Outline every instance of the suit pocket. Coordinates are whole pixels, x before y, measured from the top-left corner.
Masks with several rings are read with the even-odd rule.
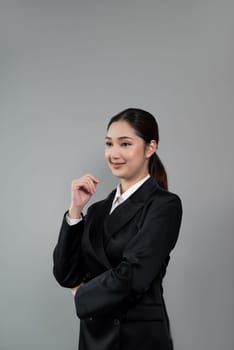
[[[129,310],[128,311],[125,315],[124,319],[128,321],[164,321],[164,315],[163,306],[159,304],[157,305],[150,305],[140,304]]]

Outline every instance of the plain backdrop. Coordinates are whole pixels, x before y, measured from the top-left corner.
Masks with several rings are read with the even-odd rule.
[[[57,0],[7,0],[0,3],[0,193],[0,278],[0,350],[52,350],[77,349],[79,322],[75,314],[74,303],[70,291],[59,287],[52,274],[52,256],[63,214],[69,205],[71,180],[89,172],[101,178],[97,192],[90,203],[106,196],[119,183],[110,173],[104,161],[104,141],[107,123],[111,116],[127,107],[143,108],[154,114],[159,124],[160,131],[159,154],[167,169],[171,191],[179,194],[183,202],[184,214],[179,241],[172,255],[164,285],[166,299],[176,350],[232,350],[234,346],[233,332],[234,310],[233,238],[234,196],[233,174],[234,40],[234,3],[230,0],[115,0]]]

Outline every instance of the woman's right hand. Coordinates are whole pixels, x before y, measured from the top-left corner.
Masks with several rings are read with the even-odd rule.
[[[87,174],[78,179],[74,179],[72,182],[71,187],[71,203],[68,214],[70,218],[76,218],[76,219],[80,218],[82,210],[85,205],[96,191],[96,187],[99,182],[98,178],[90,174]]]

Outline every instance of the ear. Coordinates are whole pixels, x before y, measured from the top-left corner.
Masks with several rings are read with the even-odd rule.
[[[149,144],[147,144],[146,149],[146,158],[148,159],[153,155],[151,154],[155,153],[158,147],[158,145],[156,141],[157,140],[151,140]]]

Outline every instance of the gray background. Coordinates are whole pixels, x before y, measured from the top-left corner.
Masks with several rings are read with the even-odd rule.
[[[70,291],[59,287],[52,275],[52,251],[56,242],[62,217],[69,204],[71,180],[89,171],[100,177],[101,181],[93,201],[103,198],[117,183],[106,167],[103,154],[106,125],[111,116],[129,106],[144,108],[156,115],[160,128],[159,154],[168,170],[170,189],[180,195],[183,201],[184,214],[179,243],[173,253],[165,283],[165,294],[175,342],[175,350],[233,350],[233,208],[234,196],[233,175],[234,40],[234,3],[230,0],[215,1],[207,0],[192,1],[184,0],[129,0],[39,1],[7,0],[0,3],[0,114],[0,150],[1,154],[0,189],[0,274],[1,278],[0,319],[0,350],[60,350],[77,348],[78,324]]]

